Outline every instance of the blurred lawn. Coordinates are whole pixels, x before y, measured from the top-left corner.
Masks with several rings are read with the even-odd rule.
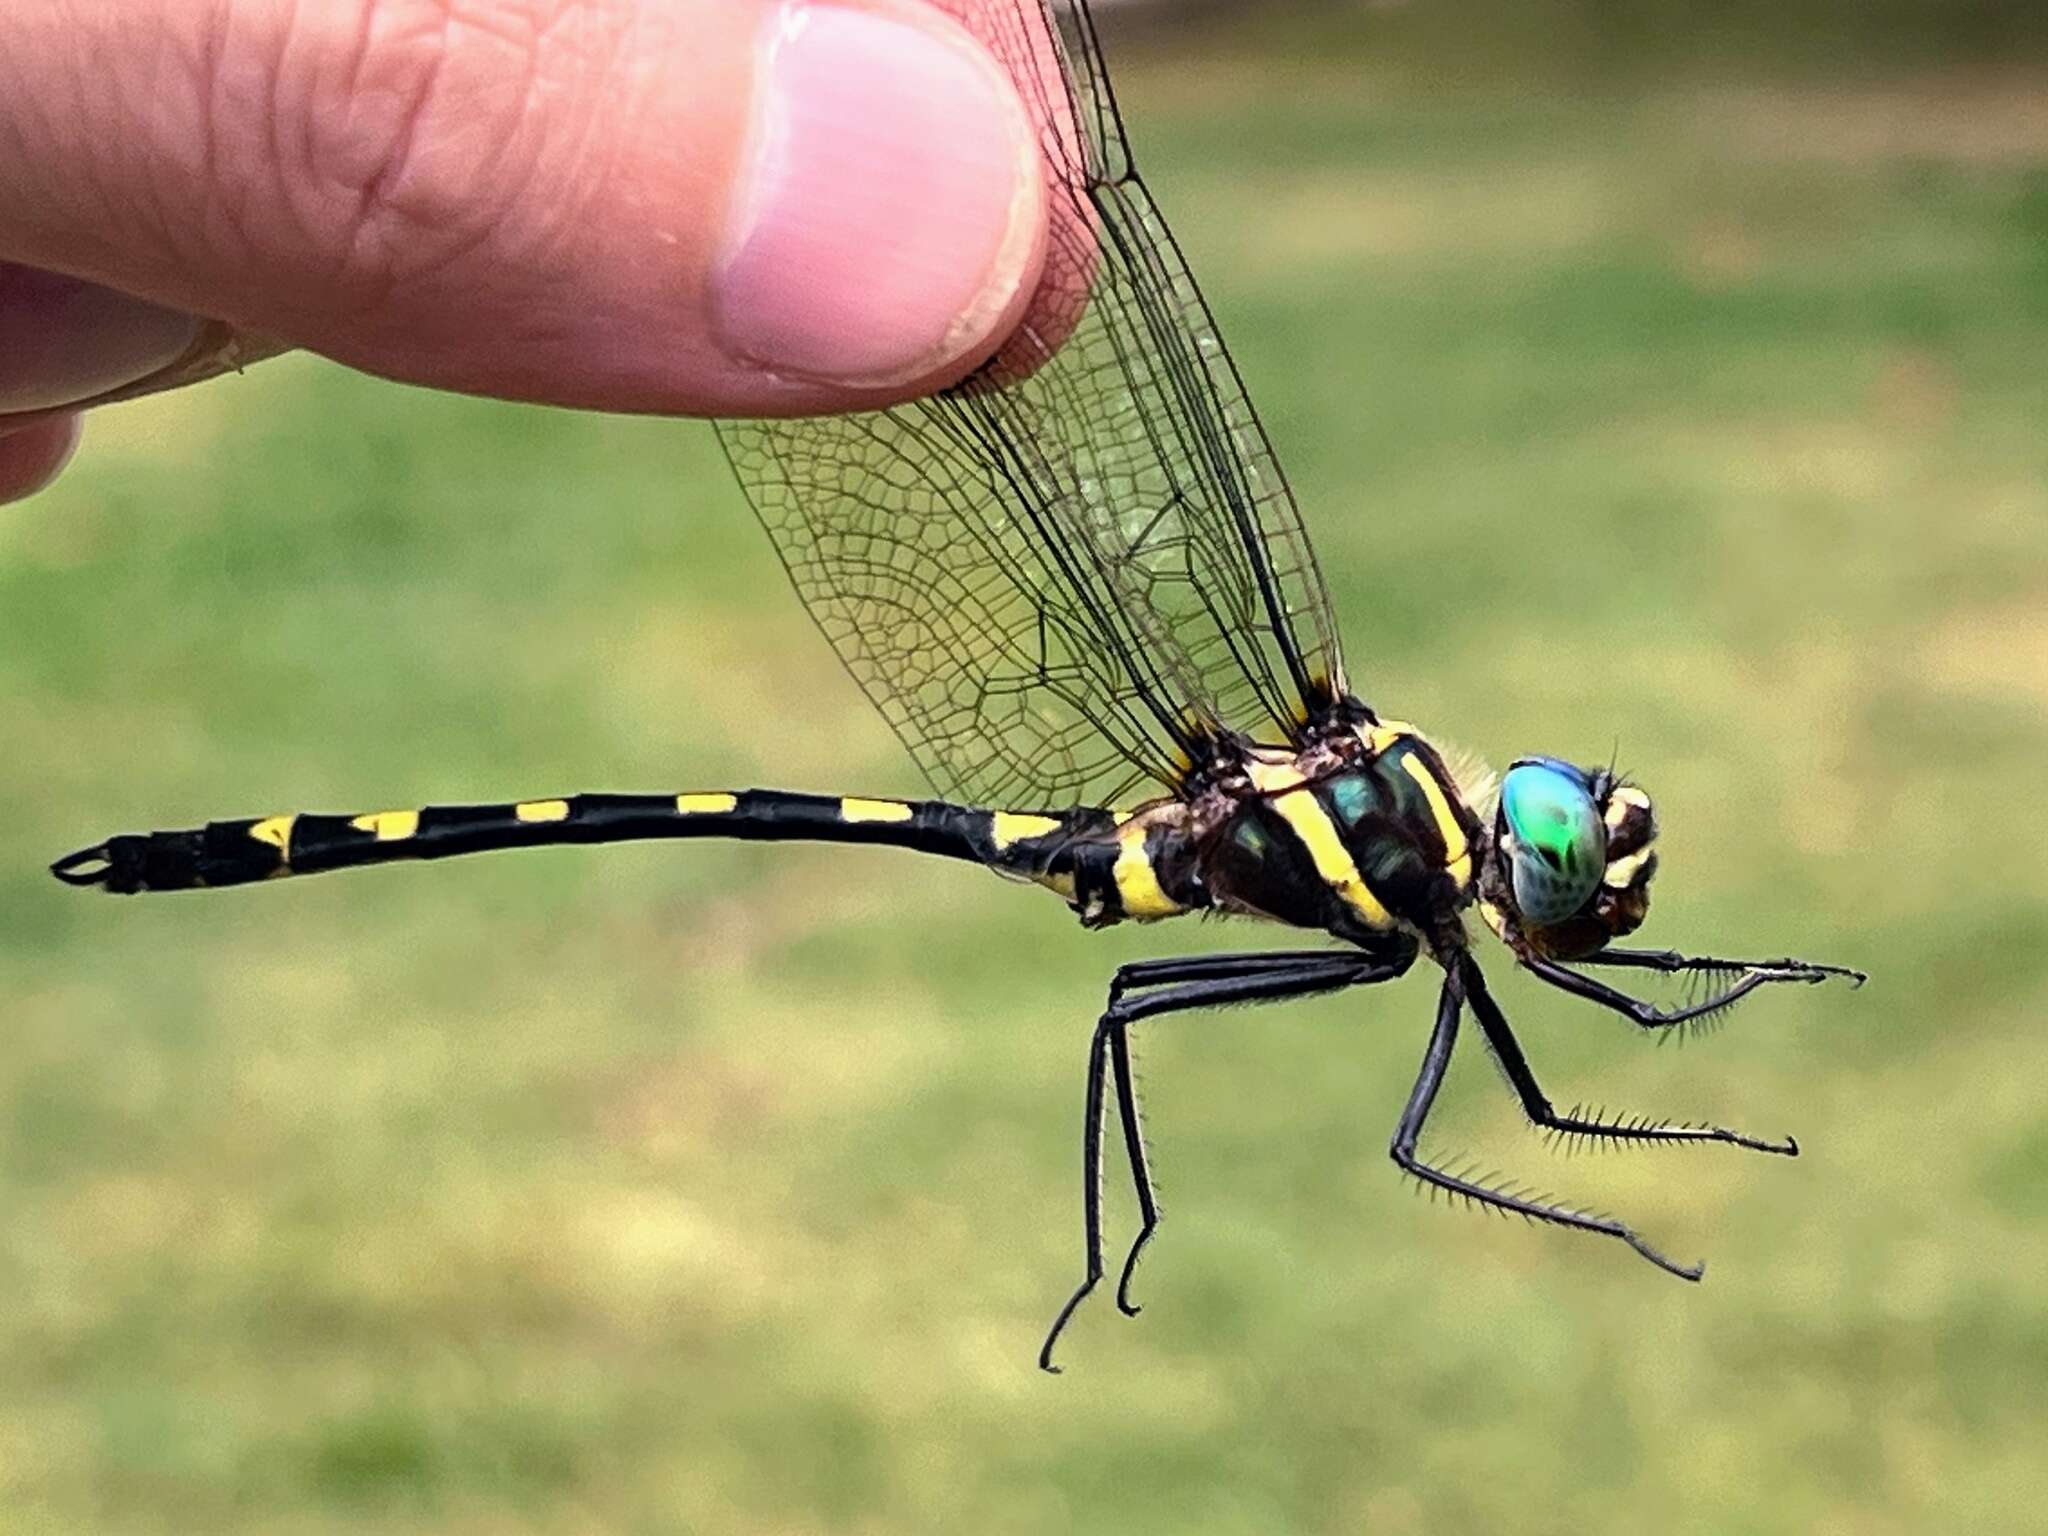
[[[1625,1212],[1679,1256],[1712,1255],[1706,1286],[1676,1285],[1612,1245],[1431,1208],[1383,1157],[1429,1023],[1431,985],[1159,1027],[1142,1038],[1155,1151],[1172,1212],[1142,1276],[1143,1319],[1085,1309],[1053,1382],[1032,1356],[1080,1261],[1076,1133],[1087,1026],[1118,960],[1278,937],[1188,925],[1091,937],[1039,894],[882,852],[696,847],[544,853],[121,906],[61,891],[42,864],[101,833],[244,813],[611,789],[753,784],[914,794],[914,773],[800,614],[702,426],[556,415],[405,391],[302,360],[96,419],[78,472],[0,520],[0,1529],[31,1531],[435,1531],[1858,1532],[2035,1530],[2048,1409],[2047,841],[2040,798],[2048,705],[2048,74],[1957,69],[1790,80],[1720,70],[1563,88],[1394,67],[1349,35],[1292,61],[1204,39],[1195,54],[1120,57],[1136,135],[1308,506],[1369,698],[1499,762],[1530,748],[1624,762],[1657,794],[1667,830],[1652,942],[1865,964],[1869,988],[1773,994],[1694,1047],[1656,1051],[1617,1022],[1513,978],[1501,987],[1553,1096],[1799,1134],[1797,1164],[1704,1151],[1563,1160],[1525,1130],[1492,1074],[1467,1055],[1434,1128],[1436,1145]]]

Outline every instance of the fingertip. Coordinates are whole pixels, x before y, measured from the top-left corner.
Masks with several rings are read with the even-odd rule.
[[[200,319],[81,279],[11,263],[0,263],[0,413],[42,411],[86,402],[162,370],[190,351],[204,327]]]
[[[42,417],[25,426],[11,429],[0,421],[0,503],[22,500],[45,488],[63,470],[75,451],[82,433],[82,418],[77,412]]]

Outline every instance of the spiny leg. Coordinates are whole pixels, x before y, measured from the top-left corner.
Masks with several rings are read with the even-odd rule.
[[[1664,1255],[1626,1226],[1611,1218],[1592,1215],[1487,1187],[1428,1165],[1416,1155],[1416,1145],[1451,1058],[1465,991],[1458,971],[1447,972],[1440,998],[1438,1017],[1416,1081],[1393,1138],[1389,1152],[1398,1166],[1423,1182],[1496,1209],[1565,1227],[1615,1237],[1663,1270],[1683,1279],[1698,1281],[1704,1272],[1704,1265],[1682,1266]]]
[[[1057,1373],[1051,1354],[1066,1322],[1104,1275],[1101,1221],[1102,1127],[1105,1062],[1116,1075],[1119,1114],[1141,1214],[1141,1230],[1126,1261],[1118,1289],[1120,1306],[1129,1315],[1128,1286],[1138,1255],[1158,1225],[1158,1209],[1144,1150],[1128,1047],[1128,1026],[1147,1017],[1214,1006],[1280,1000],[1384,980],[1405,970],[1408,959],[1393,963],[1359,955],[1311,951],[1290,953],[1280,964],[1270,955],[1191,957],[1185,960],[1140,962],[1120,970],[1110,986],[1110,1000],[1091,1037],[1083,1138],[1085,1267],[1083,1280],[1055,1317],[1038,1356],[1041,1368]],[[1143,997],[1124,996],[1132,985],[1160,988]]]
[[[1767,974],[1767,980],[1818,983],[1831,978],[1847,979],[1857,988],[1869,979],[1867,973],[1857,969],[1785,957],[1762,960],[1688,956],[1673,950],[1642,950],[1608,947],[1574,962],[1580,964],[1648,969],[1666,973],[1693,971],[1755,972]]]
[[[1403,975],[1413,960],[1412,950],[1383,961],[1332,951],[1275,951],[1236,955],[1177,957],[1132,963],[1120,968],[1111,982],[1110,999],[1112,1006],[1134,988],[1227,977],[1290,975],[1297,984],[1273,997],[1304,996],[1318,988],[1311,979],[1318,970],[1329,974],[1328,989],[1373,984]],[[1113,1022],[1110,1037],[1110,1065],[1141,1224],[1122,1265],[1116,1295],[1117,1308],[1126,1316],[1136,1316],[1143,1309],[1130,1298],[1137,1263],[1159,1225],[1159,1208],[1150,1175],[1132,1067],[1127,1027],[1139,1014]]]
[[[1140,1228],[1127,1253],[1117,1284],[1116,1305],[1125,1316],[1136,1316],[1141,1309],[1131,1298],[1130,1289],[1139,1258],[1158,1225],[1159,1213],[1142,1132],[1133,1077],[1127,1025],[1119,1023],[1110,1032],[1110,1059],[1126,1152],[1140,1214]]]
[[[1547,1130],[1615,1142],[1668,1143],[1716,1141],[1778,1155],[1797,1156],[1797,1142],[1789,1137],[1782,1142],[1763,1141],[1718,1126],[1682,1126],[1652,1122],[1624,1124],[1557,1114],[1541,1088],[1504,1015],[1488,989],[1476,961],[1468,953],[1460,962],[1461,977],[1467,996],[1488,1043],[1532,1123]]]
[[[1749,961],[1687,956],[1673,951],[1605,949],[1576,960],[1573,964],[1647,969],[1667,973],[1741,973],[1739,980],[1704,999],[1676,1009],[1663,1009],[1559,963],[1538,956],[1522,955],[1522,963],[1537,977],[1559,989],[1619,1013],[1644,1029],[1663,1029],[1693,1021],[1729,1008],[1763,985],[1792,982],[1814,984],[1833,978],[1847,979],[1859,987],[1867,977],[1859,970],[1788,959]]]
[[[1107,1040],[1106,1025],[1099,1022],[1091,1037],[1085,1101],[1084,1138],[1084,1229],[1085,1261],[1084,1278],[1059,1311],[1049,1329],[1038,1358],[1040,1369],[1057,1374],[1060,1368],[1052,1363],[1052,1350],[1067,1321],[1100,1279],[1103,1271],[1100,1199],[1101,1129],[1103,1066]]]

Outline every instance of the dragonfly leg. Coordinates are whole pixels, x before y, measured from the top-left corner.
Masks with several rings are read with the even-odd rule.
[[[1799,1146],[1791,1137],[1781,1141],[1764,1141],[1719,1126],[1673,1124],[1653,1121],[1620,1122],[1558,1114],[1542,1090],[1500,1007],[1492,996],[1476,963],[1468,954],[1460,964],[1465,993],[1490,1047],[1532,1124],[1553,1132],[1613,1143],[1672,1143],[1719,1142],[1780,1155],[1797,1156]]]
[[[1493,1188],[1422,1162],[1415,1148],[1452,1056],[1465,995],[1462,966],[1448,970],[1440,997],[1438,1016],[1415,1084],[1392,1139],[1390,1154],[1399,1167],[1425,1184],[1488,1207],[1568,1228],[1614,1237],[1666,1272],[1687,1280],[1700,1280],[1704,1265],[1683,1266],[1668,1258],[1629,1228],[1612,1218],[1574,1210],[1551,1202]]]
[[[1113,1005],[1128,992],[1177,983],[1278,972],[1290,973],[1322,967],[1344,976],[1357,971],[1361,957],[1357,951],[1319,950],[1288,950],[1182,956],[1132,962],[1120,967],[1111,980],[1108,1001]]]
[[[1103,1276],[1100,1199],[1101,1119],[1106,1030],[1100,1023],[1091,1037],[1085,1100],[1083,1149],[1084,1167],[1084,1230],[1085,1262],[1084,1279],[1066,1301],[1051,1324],[1037,1360],[1041,1369],[1056,1374],[1060,1368],[1052,1363],[1052,1351],[1069,1318]]]
[[[1673,950],[1643,950],[1607,947],[1575,963],[1579,964],[1647,969],[1667,973],[1702,971],[1709,972],[1752,972],[1764,974],[1768,980],[1816,983],[1832,978],[1847,979],[1857,988],[1869,979],[1866,972],[1852,968],[1790,958],[1756,960],[1689,956]]]
[[[1552,960],[1526,955],[1521,961],[1531,972],[1549,984],[1625,1016],[1644,1029],[1662,1029],[1696,1020],[1727,1009],[1763,985],[1781,983],[1815,984],[1833,978],[1848,979],[1860,987],[1866,974],[1847,968],[1789,959],[1751,961],[1688,956],[1672,951],[1622,950],[1606,949],[1580,959],[1574,964],[1655,970],[1666,974],[1691,973],[1734,975],[1738,979],[1701,1000],[1679,1008],[1663,1009]]]
[[[1413,950],[1403,949],[1382,960],[1329,951],[1280,951],[1135,962],[1119,969],[1110,987],[1111,1013],[1127,991],[1140,987],[1232,977],[1282,979],[1286,989],[1249,1000],[1266,1000],[1305,995],[1313,991],[1373,984],[1400,976],[1413,963]],[[1138,1013],[1112,1020],[1109,1059],[1127,1156],[1142,1221],[1126,1257],[1117,1286],[1117,1306],[1128,1317],[1142,1310],[1131,1298],[1131,1285],[1140,1258],[1159,1224],[1159,1210],[1151,1180],[1131,1065],[1127,1026],[1145,1014]],[[1320,971],[1328,980],[1315,980]]]
[[[1129,1298],[1129,1284],[1139,1255],[1158,1224],[1159,1212],[1144,1146],[1128,1042],[1129,1027],[1142,1019],[1207,1007],[1282,1000],[1382,981],[1403,972],[1412,960],[1412,954],[1393,959],[1357,953],[1306,951],[1290,953],[1211,956],[1136,963],[1121,969],[1111,983],[1108,1002],[1091,1038],[1084,1112],[1083,1159],[1084,1278],[1057,1314],[1040,1349],[1039,1365],[1048,1372],[1058,1372],[1051,1358],[1058,1338],[1075,1310],[1100,1282],[1105,1271],[1101,1221],[1102,1127],[1106,1070],[1114,1076],[1119,1118],[1140,1212],[1141,1228],[1126,1260],[1118,1288],[1119,1307],[1129,1315],[1138,1311]],[[1134,988],[1155,988],[1138,996],[1126,995]]]

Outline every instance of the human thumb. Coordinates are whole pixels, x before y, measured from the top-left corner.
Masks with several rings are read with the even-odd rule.
[[[796,414],[886,403],[950,383],[979,363],[1022,317],[1043,260],[1046,214],[1036,131],[1008,74],[956,21],[923,0],[490,0],[459,8],[438,0],[236,0],[79,6],[72,0],[10,0],[0,45],[0,261],[74,278],[163,331],[162,310],[305,346],[374,373],[471,392],[614,409],[706,414]],[[3,344],[33,331],[37,316],[0,314],[0,396],[24,408],[9,366],[39,349]]]

